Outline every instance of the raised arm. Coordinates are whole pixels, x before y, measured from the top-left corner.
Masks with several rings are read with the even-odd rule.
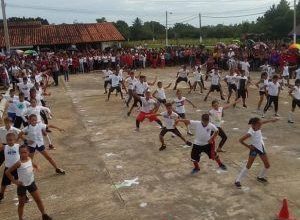
[[[193,106],[193,108],[197,108],[196,107],[189,99],[186,99],[187,102]]]
[[[164,87],[164,89],[167,89],[171,87],[172,83],[169,83],[168,86]]]
[[[263,125],[265,124],[277,122],[279,119],[278,118],[274,118],[274,119],[265,120],[260,123]]]
[[[231,103],[224,106],[223,109],[224,110],[225,110],[233,106],[241,101],[241,99],[239,99]]]

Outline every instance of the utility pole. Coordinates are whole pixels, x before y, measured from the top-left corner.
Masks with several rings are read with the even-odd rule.
[[[1,0],[2,13],[3,17],[3,21],[4,33],[6,49],[6,53],[10,53],[10,46],[9,35],[7,22],[5,9],[5,5],[4,0]]]
[[[199,40],[201,44],[202,42],[202,29],[201,31],[202,27],[202,17],[200,12],[199,15]]]
[[[296,43],[297,42],[297,38],[296,23],[296,0],[294,0],[294,27],[293,42]]]
[[[165,24],[166,28],[165,26],[166,30],[166,38],[165,43],[167,48],[168,44],[168,11],[166,11],[166,26]]]

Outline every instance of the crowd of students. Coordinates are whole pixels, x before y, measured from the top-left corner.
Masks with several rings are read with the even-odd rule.
[[[242,169],[235,182],[236,186],[240,188],[242,179],[250,168],[255,158],[258,154],[264,163],[264,168],[259,174],[257,180],[261,182],[267,182],[266,175],[269,165],[261,132],[261,125],[278,120],[278,102],[280,91],[284,88],[288,88],[293,101],[288,117],[288,123],[294,123],[293,117],[296,107],[300,107],[300,69],[297,55],[295,64],[294,54],[283,48],[276,50],[260,49],[256,58],[253,50],[217,47],[212,51],[194,47],[176,47],[164,49],[122,49],[103,52],[94,50],[77,53],[60,53],[50,54],[42,53],[35,57],[14,55],[1,60],[1,81],[5,86],[12,85],[8,95],[2,95],[0,99],[6,99],[8,104],[7,116],[3,118],[5,126],[0,128],[1,143],[0,148],[0,165],[4,162],[5,168],[2,181],[0,195],[0,201],[4,199],[5,188],[12,183],[16,184],[19,201],[18,209],[19,219],[23,219],[24,204],[28,201],[27,191],[33,196],[44,219],[52,219],[46,213],[34,180],[33,170],[39,168],[32,162],[36,151],[40,152],[53,167],[58,174],[65,174],[64,170],[58,167],[57,163],[49,153],[48,149],[55,149],[49,136],[51,129],[63,130],[53,125],[49,125],[48,119],[52,117],[52,112],[46,105],[46,97],[52,94],[48,90],[52,77],[54,86],[58,86],[59,80],[59,75],[63,75],[65,81],[69,81],[69,74],[84,73],[94,70],[103,70],[104,91],[109,101],[113,92],[119,93],[129,109],[127,115],[131,115],[135,107],[140,109],[135,121],[136,131],[140,131],[142,122],[146,119],[156,122],[160,126],[159,139],[161,143],[159,150],[164,151],[167,147],[164,137],[170,131],[173,136],[177,136],[187,145],[192,146],[191,159],[194,165],[192,172],[194,174],[200,171],[200,158],[201,152],[207,154],[209,158],[215,161],[221,169],[226,170],[226,166],[221,160],[219,154],[226,151],[223,148],[228,138],[222,127],[222,119],[224,111],[236,106],[241,102],[243,107],[247,109],[248,88],[251,84],[258,87],[258,102],[256,111],[261,117],[251,118],[249,122],[251,126],[248,132],[239,141],[250,150],[248,164]],[[189,89],[189,93],[197,92],[198,86],[201,93],[206,92],[204,101],[208,100],[211,93],[218,92],[221,99],[228,103],[222,107],[220,100],[212,100],[211,110],[202,115],[201,120],[187,120],[185,107],[187,103],[196,108],[195,104],[182,94],[181,90],[176,87],[184,81]],[[150,67],[155,68],[181,64],[177,73],[173,88],[174,98],[167,98],[165,91],[171,87],[172,81],[165,85],[156,78],[150,83],[143,74],[136,75],[136,69]],[[177,128],[180,123],[185,124],[187,136],[195,136],[193,143],[189,140]],[[261,72],[261,78],[256,83],[251,76],[251,71],[259,68]],[[275,119],[263,120],[271,106],[275,111]],[[219,135],[221,140],[217,145],[216,141]],[[262,110],[264,99],[268,100]],[[44,138],[49,145],[46,150]],[[250,138],[250,145],[245,141]],[[159,113],[160,108],[165,110]],[[195,130],[194,135],[191,128]],[[150,88],[156,85],[155,89]]]
[[[0,166],[4,163],[4,170],[1,183],[0,196],[0,206],[5,197],[5,193],[7,186],[13,184],[17,185],[18,205],[18,215],[20,220],[23,220],[24,206],[29,200],[27,195],[30,194],[36,203],[42,215],[42,220],[49,220],[53,219],[46,213],[34,176],[34,171],[40,168],[33,162],[34,158],[35,152],[39,152],[51,165],[56,173],[60,175],[64,175],[65,171],[57,165],[57,163],[48,150],[55,150],[50,138],[50,129],[63,130],[53,125],[50,125],[48,121],[53,115],[51,111],[47,106],[46,97],[52,94],[48,90],[50,85],[49,81],[52,75],[55,85],[55,77],[51,73],[51,68],[36,68],[38,63],[24,64],[23,61],[19,63],[15,60],[7,59],[1,68],[4,68],[8,75],[8,82],[11,86],[8,95],[0,95],[1,102],[5,98],[7,106],[6,114],[3,114],[3,120],[4,126],[0,128]]]
[[[226,152],[223,148],[228,138],[225,132],[222,128],[222,119],[224,111],[237,106],[241,101],[243,108],[247,108],[247,99],[249,96],[249,85],[257,86],[258,92],[257,91],[258,102],[257,110],[253,112],[260,115],[249,120],[250,129],[244,136],[240,138],[240,143],[247,147],[250,151],[247,165],[242,169],[235,182],[236,187],[241,188],[241,183],[242,179],[250,168],[257,155],[263,160],[264,167],[258,175],[257,180],[263,183],[267,183],[266,173],[270,166],[266,153],[261,130],[262,125],[279,120],[278,107],[278,101],[281,89],[288,89],[292,100],[291,112],[288,115],[288,123],[294,123],[293,115],[297,106],[300,107],[300,66],[296,66],[294,71],[289,71],[288,79],[292,78],[294,86],[284,77],[289,66],[285,61],[282,69],[273,67],[267,62],[260,66],[261,78],[256,82],[251,75],[250,64],[245,60],[236,61],[236,65],[229,66],[229,74],[224,74],[217,64],[208,70],[208,62],[191,67],[191,72],[186,65],[182,65],[177,73],[173,90],[175,89],[174,98],[167,98],[165,90],[171,86],[170,81],[164,88],[162,80],[157,82],[157,78],[151,83],[147,82],[147,76],[140,74],[136,77],[134,71],[129,71],[127,76],[125,76],[125,70],[118,68],[116,70],[104,69],[105,85],[105,90],[110,85],[107,101],[109,101],[110,94],[115,90],[123,95],[120,98],[124,100],[128,108],[133,98],[133,103],[129,110],[127,116],[131,115],[133,108],[137,107],[139,112],[136,117],[136,131],[139,132],[141,124],[145,119],[156,122],[160,127],[159,139],[161,143],[160,151],[166,150],[167,146],[164,139],[166,133],[171,132],[173,137],[177,136],[187,145],[192,146],[191,159],[194,165],[192,174],[199,172],[200,170],[199,162],[201,153],[207,154],[209,158],[215,161],[221,169],[227,170],[226,166],[220,159],[219,153]],[[210,94],[216,91],[220,93],[220,99],[228,103],[222,107],[219,100],[212,100],[211,109],[207,113],[203,114],[201,120],[190,120],[186,118],[186,113],[185,106],[187,102],[195,108],[197,106],[187,98],[182,95],[182,91],[177,88],[178,84],[184,82],[189,90],[188,94],[195,92],[198,86],[200,87],[200,94],[207,90],[204,101],[207,101]],[[186,126],[187,135],[191,136],[196,135],[193,142],[188,141],[180,131],[177,126],[180,122]],[[274,108],[274,117],[269,120],[262,120],[271,106]],[[264,108],[261,109],[264,98],[267,100]],[[125,100],[122,90],[129,95]],[[220,136],[220,142],[216,144],[217,136]],[[151,88],[156,82],[157,88]],[[234,101],[230,101],[232,96],[234,96]],[[196,131],[193,135],[191,128]],[[164,110],[159,114],[160,108]],[[245,141],[250,138],[250,143]],[[227,100],[224,98],[227,94]]]

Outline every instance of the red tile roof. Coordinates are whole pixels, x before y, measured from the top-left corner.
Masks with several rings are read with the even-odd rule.
[[[25,46],[50,45],[68,44],[87,43],[99,42],[118,41],[123,41],[125,40],[121,33],[117,29],[112,23],[106,22],[104,23],[78,24],[45,25],[40,25],[36,23],[24,25],[9,24],[10,43],[12,47]],[[0,27],[0,47],[5,47],[4,36],[4,32],[3,27]]]

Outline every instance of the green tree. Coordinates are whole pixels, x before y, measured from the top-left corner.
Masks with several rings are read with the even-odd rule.
[[[144,40],[148,38],[145,38],[143,27],[142,20],[138,18],[136,18],[133,23],[131,27],[130,28],[130,39],[133,40]]]
[[[107,22],[106,18],[104,17],[100,17],[102,18],[97,18],[96,21],[98,23],[102,23]]]
[[[128,39],[130,30],[129,31],[129,27],[128,25],[125,21],[121,20],[117,20],[119,21],[114,22],[114,24],[116,27],[125,38]]]

